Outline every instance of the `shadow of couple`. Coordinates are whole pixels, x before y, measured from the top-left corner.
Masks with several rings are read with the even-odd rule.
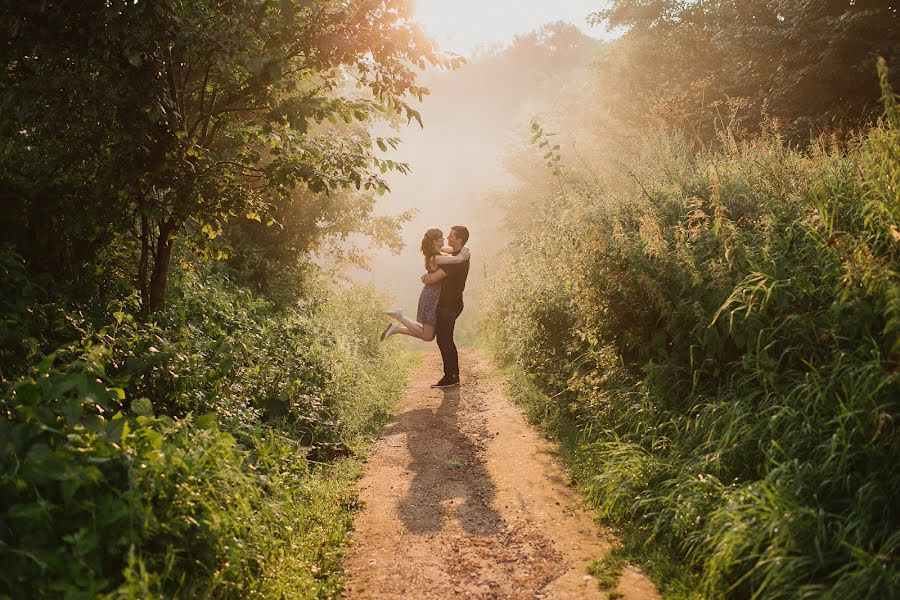
[[[410,467],[415,474],[407,494],[398,506],[399,517],[409,532],[426,533],[439,531],[448,517],[455,517],[466,532],[478,536],[491,536],[502,528],[502,519],[491,504],[495,494],[495,487],[473,440],[460,430],[462,393],[459,387],[433,390],[443,396],[437,409],[414,409],[401,414],[395,423],[388,426],[388,434],[404,433],[412,460]]]

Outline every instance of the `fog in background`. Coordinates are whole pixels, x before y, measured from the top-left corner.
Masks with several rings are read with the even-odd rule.
[[[423,75],[422,82],[432,91],[421,107],[424,129],[414,122],[396,132],[378,132],[402,138],[402,145],[389,157],[410,164],[410,174],[388,174],[392,192],[379,199],[377,214],[395,214],[414,208],[418,214],[401,229],[406,248],[397,256],[386,250],[373,250],[369,271],[353,270],[348,275],[356,281],[370,282],[394,297],[400,307],[414,317],[424,268],[418,249],[423,232],[431,226],[440,227],[447,236],[452,225],[466,225],[472,233],[468,244],[473,256],[465,297],[467,307],[457,326],[463,335],[474,323],[481,284],[505,239],[502,207],[491,201],[490,196],[514,186],[515,180],[503,165],[513,156],[524,151],[538,152],[529,145],[529,119],[546,117],[562,106],[564,98],[580,95],[600,43],[569,24],[555,23],[515,39],[511,45],[482,50],[455,71],[432,71]]]

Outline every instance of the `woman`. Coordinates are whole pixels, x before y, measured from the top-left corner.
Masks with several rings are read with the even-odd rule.
[[[417,313],[417,321],[413,321],[403,316],[402,311],[398,309],[394,309],[384,312],[403,324],[390,323],[381,336],[382,341],[395,334],[401,334],[415,337],[424,341],[432,341],[435,337],[435,327],[438,303],[441,291],[441,280],[446,277],[446,272],[441,269],[442,265],[462,263],[469,259],[470,255],[468,248],[463,248],[457,256],[442,254],[444,240],[442,230],[435,228],[430,228],[425,233],[421,242],[420,249],[424,257],[425,267],[428,272],[434,274],[438,279],[436,283],[426,284],[420,294]]]

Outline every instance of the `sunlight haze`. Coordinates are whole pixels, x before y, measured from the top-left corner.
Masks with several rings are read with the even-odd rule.
[[[0,598],[254,598],[258,600],[477,598],[677,600],[900,599],[900,0],[103,0],[6,1],[0,15],[0,261]]]
[[[549,22],[564,21],[576,26],[589,36],[600,37],[606,33],[602,27],[590,27],[586,22],[587,15],[602,8],[605,3],[601,0],[564,0],[556,2],[541,0],[417,0],[415,13],[416,19],[434,36],[442,49],[468,56],[480,45],[508,44],[514,37],[536,29]]]

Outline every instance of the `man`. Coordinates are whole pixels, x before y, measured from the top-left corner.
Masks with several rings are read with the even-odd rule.
[[[440,268],[447,274],[443,279],[437,312],[436,329],[437,343],[442,356],[444,373],[442,379],[430,387],[444,388],[459,385],[459,373],[458,352],[453,338],[454,334],[455,322],[463,310],[463,294],[471,260],[455,264],[444,265]],[[447,241],[454,255],[459,254],[469,238],[469,231],[465,226],[457,225],[451,228]],[[427,273],[421,277],[424,284],[431,284],[438,280],[433,274]]]

